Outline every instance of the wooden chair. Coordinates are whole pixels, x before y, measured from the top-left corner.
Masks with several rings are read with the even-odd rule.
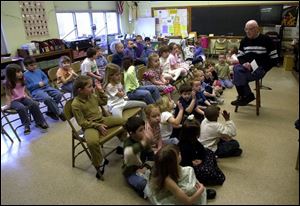
[[[260,85],[259,80],[256,80],[255,82],[256,98],[256,115],[259,116],[259,110],[261,106],[260,90]],[[236,105],[235,108],[235,112],[239,111],[238,110],[238,107],[240,106]]]

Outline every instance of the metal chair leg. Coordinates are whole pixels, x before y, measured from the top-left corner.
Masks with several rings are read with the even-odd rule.
[[[9,138],[12,143],[14,143],[14,142],[10,136],[2,126],[1,124],[1,133]]]

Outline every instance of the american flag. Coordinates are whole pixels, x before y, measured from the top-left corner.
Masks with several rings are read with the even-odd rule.
[[[125,1],[117,1],[117,11],[121,16],[123,14],[124,2]]]

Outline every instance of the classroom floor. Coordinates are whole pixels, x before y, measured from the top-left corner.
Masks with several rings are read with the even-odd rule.
[[[215,199],[207,202],[212,205],[237,204],[245,205],[254,204],[280,204],[299,205],[299,171],[295,169],[299,145],[298,139],[299,133],[294,126],[294,122],[299,116],[299,83],[291,72],[285,71],[281,68],[273,68],[264,79],[263,84],[272,87],[272,90],[261,90],[261,105],[260,116],[256,116],[254,101],[252,106],[240,107],[238,113],[234,113],[234,107],[229,103],[236,98],[236,89],[226,89],[223,95],[225,102],[221,107],[231,113],[231,118],[237,126],[237,134],[236,138],[240,143],[243,153],[241,157],[218,159],[218,164],[226,176],[226,180],[222,186],[214,187],[218,193]],[[145,200],[141,199],[132,189],[128,187],[121,173],[122,158],[118,154],[114,154],[109,157],[110,162],[106,169],[104,176],[105,180],[101,182],[95,178],[95,171],[85,153],[76,160],[76,168],[72,168],[71,153],[71,131],[67,122],[53,121],[46,117],[50,125],[47,133],[40,133],[37,129],[33,129],[30,135],[26,136],[22,135],[23,129],[18,130],[23,142],[19,143],[17,140],[12,144],[5,136],[1,135],[1,204],[124,204],[133,205],[150,204]]]

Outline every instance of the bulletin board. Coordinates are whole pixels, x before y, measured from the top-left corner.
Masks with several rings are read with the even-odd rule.
[[[156,18],[156,35],[161,36],[182,36],[182,38],[184,38],[188,36],[189,24],[189,17],[188,13],[189,9],[187,8],[153,8],[152,11],[152,16]]]
[[[24,24],[26,36],[29,37],[34,37],[47,36],[48,34],[48,24],[46,16],[46,14],[43,1],[19,1],[20,9],[21,9],[22,19]]]

